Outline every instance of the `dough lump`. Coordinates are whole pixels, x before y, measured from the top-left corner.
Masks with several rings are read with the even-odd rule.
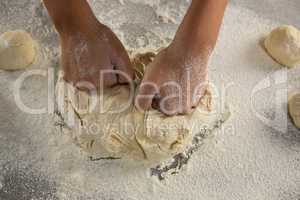
[[[296,28],[292,26],[281,26],[272,31],[266,39],[265,42],[265,47],[268,52],[275,60],[281,64],[291,68],[296,66],[296,65],[300,64],[300,31]]]
[[[202,132],[209,134],[203,130],[213,130],[221,120],[223,123],[229,116],[229,108],[225,106],[221,112],[221,106],[216,105],[222,101],[216,98],[212,99],[212,95],[208,91],[202,99],[200,104],[193,114],[185,116],[181,116],[167,117],[163,114],[155,110],[151,110],[144,113],[138,112],[134,106],[129,90],[126,86],[120,86],[109,89],[103,91],[103,94],[88,94],[84,92],[76,90],[73,86],[65,82],[60,74],[56,88],[56,92],[58,108],[60,115],[67,124],[62,130],[71,136],[77,145],[90,155],[97,158],[101,157],[118,158],[128,158],[135,160],[159,161],[170,158],[179,153],[183,152],[191,145],[195,135]],[[155,53],[148,53],[135,55],[132,62],[136,70],[137,86],[143,76],[146,65],[153,60]],[[98,99],[98,104],[94,107],[92,103],[94,98]],[[202,134],[200,140],[206,137]]]
[[[36,56],[35,44],[31,36],[26,32],[22,30],[19,30],[15,31],[11,31],[3,33],[0,37],[0,69],[7,70],[16,70],[23,69],[32,64]]]
[[[291,94],[288,101],[288,105],[289,113],[296,127],[300,129],[300,93],[293,93],[295,94]]]

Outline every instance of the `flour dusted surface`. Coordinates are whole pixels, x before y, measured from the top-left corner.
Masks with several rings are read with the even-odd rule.
[[[225,85],[228,89],[225,95],[232,104],[233,115],[227,126],[217,133],[215,140],[196,153],[181,173],[167,177],[164,181],[160,181],[155,177],[151,177],[149,171],[142,167],[127,167],[121,160],[111,160],[91,162],[66,136],[53,129],[53,122],[47,114],[34,116],[21,113],[13,101],[12,89],[14,81],[22,72],[0,72],[1,91],[0,122],[0,180],[5,191],[12,191],[5,194],[16,195],[7,177],[11,177],[13,181],[32,185],[29,187],[20,187],[19,192],[26,192],[27,188],[34,189],[36,197],[45,197],[41,191],[51,191],[52,195],[51,199],[164,199],[205,199],[209,200],[222,199],[299,199],[299,158],[299,133],[288,120],[288,131],[281,132],[262,122],[257,116],[272,117],[274,113],[274,99],[275,88],[268,88],[253,96],[255,110],[251,108],[251,92],[254,86],[269,75],[279,71],[280,67],[261,48],[258,43],[260,39],[282,23],[298,26],[297,15],[299,8],[298,1],[265,0],[259,5],[254,1],[232,1],[227,11],[219,42],[209,67],[211,80],[219,90]],[[98,17],[114,29],[128,48],[152,47],[157,48],[170,41],[188,4],[186,1],[166,1],[124,0],[124,6],[117,0],[97,0],[91,2]],[[58,41],[52,26],[40,2],[35,0],[5,0],[0,2],[1,12],[1,32],[17,29],[24,29],[30,32],[41,46],[38,68],[58,67]],[[46,79],[42,77],[31,77],[25,84],[22,93],[27,105],[40,108],[47,105],[47,86]],[[0,188],[0,197],[4,197],[4,190]],[[24,8],[28,8],[29,12],[24,12]],[[136,43],[136,38],[143,42]],[[288,72],[288,78],[293,75]],[[280,120],[274,123],[280,125]],[[138,14],[135,9],[141,10]]]

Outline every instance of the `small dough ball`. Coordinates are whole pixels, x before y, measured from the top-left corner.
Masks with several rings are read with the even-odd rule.
[[[33,40],[31,36],[26,32],[22,30],[19,30],[15,31],[11,31],[3,33],[0,37],[0,69],[7,70],[17,70],[26,68],[28,66],[33,63],[36,56],[35,42]]]
[[[268,52],[277,62],[290,68],[294,67],[298,64],[300,63],[300,31],[296,28],[292,26],[284,26],[277,28],[271,32],[265,41],[265,47]]]
[[[290,115],[296,127],[300,129],[300,93],[297,93],[290,95],[288,103],[288,107]]]

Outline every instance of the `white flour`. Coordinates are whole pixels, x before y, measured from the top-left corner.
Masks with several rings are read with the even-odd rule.
[[[119,161],[108,160],[92,162],[64,135],[60,135],[59,126],[53,127],[54,121],[50,115],[28,115],[21,112],[16,106],[12,92],[14,81],[22,72],[0,72],[0,199],[129,199],[204,199],[208,200],[235,199],[300,200],[300,133],[288,122],[288,130],[283,132],[277,131],[283,129],[285,114],[269,122],[270,126],[262,122],[266,117],[271,118],[275,116],[275,87],[257,90],[251,101],[251,91],[258,83],[274,72],[284,72],[259,46],[259,39],[282,22],[291,23],[300,28],[297,12],[300,10],[297,0],[286,2],[286,10],[283,4],[287,1],[277,0],[265,0],[261,2],[235,0],[228,8],[219,41],[210,64],[210,79],[220,88],[225,84],[229,88],[226,94],[232,105],[233,116],[230,121],[217,135],[213,141],[194,154],[186,168],[176,175],[167,177],[164,181],[160,181],[155,177],[151,177],[149,169],[142,166],[132,166]],[[128,49],[153,48],[164,46],[170,42],[188,5],[188,1],[176,0],[90,0],[97,17],[115,31]],[[40,45],[40,57],[34,67],[43,69],[57,67],[59,56],[58,39],[41,3],[35,0],[1,0],[0,5],[0,32],[16,29],[24,29],[30,32]],[[22,88],[22,96],[27,105],[37,109],[47,105],[47,86],[46,79],[42,77],[30,77]],[[288,76],[293,83],[290,88],[300,87],[299,80],[294,78],[295,72],[289,72]],[[280,108],[283,114],[287,110],[283,102]],[[279,88],[286,88],[288,84],[282,84]],[[252,101],[255,109],[250,109]],[[277,79],[270,81],[273,85]],[[269,127],[276,125],[276,129]]]

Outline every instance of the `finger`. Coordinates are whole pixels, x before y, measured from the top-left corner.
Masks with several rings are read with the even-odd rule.
[[[160,101],[159,106],[159,111],[160,111],[166,115],[169,116],[174,116],[179,114],[179,111],[176,103],[169,100],[169,101],[164,99]]]
[[[98,67],[95,67],[94,70],[88,69],[84,69],[85,72],[83,76],[81,72],[81,75],[76,78],[75,83],[78,87],[79,89],[82,88],[86,87],[90,88],[90,84],[91,85],[96,88],[102,87],[105,88],[111,87],[117,84],[117,79],[114,71],[112,68],[112,66],[109,67],[107,66],[103,67],[99,67],[101,68],[99,70]],[[94,72],[92,73],[88,73],[92,71]]]
[[[177,114],[184,115],[189,114],[193,112],[193,110],[191,106],[184,106],[181,111],[182,112],[180,112]]]
[[[122,72],[123,73],[118,73],[118,74],[117,78],[119,83],[127,83],[131,82],[134,78],[134,71],[129,58],[128,54],[126,52],[124,53],[120,53],[112,59],[112,64],[115,70],[118,70]]]
[[[200,95],[198,96],[193,99],[192,108],[194,109],[198,107],[201,101],[201,96]]]
[[[143,111],[148,110],[152,108],[152,103],[154,98],[159,92],[158,86],[155,84],[151,82],[142,82],[142,84],[141,84],[137,95],[136,96],[135,101],[135,105],[138,110]]]
[[[151,107],[156,110],[159,110],[159,106],[160,96],[159,94],[156,94],[153,99]]]
[[[98,84],[99,87],[103,87],[105,88],[112,87],[118,84],[117,76],[116,75],[113,69],[108,69],[110,70],[100,70],[100,76],[98,80],[97,76],[93,77],[94,79],[94,83],[95,81],[97,85]]]
[[[161,97],[159,103],[159,110],[163,113],[169,116],[173,116],[178,114],[181,112],[182,108],[182,103],[180,100],[181,97],[178,95],[181,95],[177,92],[173,92],[175,91],[169,88],[171,87],[167,88],[162,88],[160,91]]]
[[[97,86],[92,80],[91,82],[92,78],[88,78],[90,79],[83,80],[83,79],[74,83],[74,85],[78,90],[82,91],[89,92],[89,93],[96,90]]]
[[[192,105],[193,107],[197,107],[201,99],[205,94],[208,88],[208,82],[206,81],[199,81],[199,83],[194,87],[192,95]]]
[[[112,64],[115,71],[116,69],[116,78],[118,83],[121,84],[125,84],[133,82],[134,78],[134,72],[131,66],[131,64],[130,62],[125,60],[121,58],[116,58]]]
[[[119,39],[114,35],[113,37],[112,35],[112,43],[114,44],[115,48],[112,53],[111,64],[113,65],[114,69],[122,71],[125,74],[119,74],[117,77],[119,83],[127,83],[131,82],[134,78],[134,70],[131,63],[129,56],[126,50]]]
[[[77,66],[71,63],[70,61],[70,57],[66,55],[64,56],[62,56],[62,61],[61,61],[63,73],[63,79],[67,82],[72,84],[76,81],[78,72]]]

